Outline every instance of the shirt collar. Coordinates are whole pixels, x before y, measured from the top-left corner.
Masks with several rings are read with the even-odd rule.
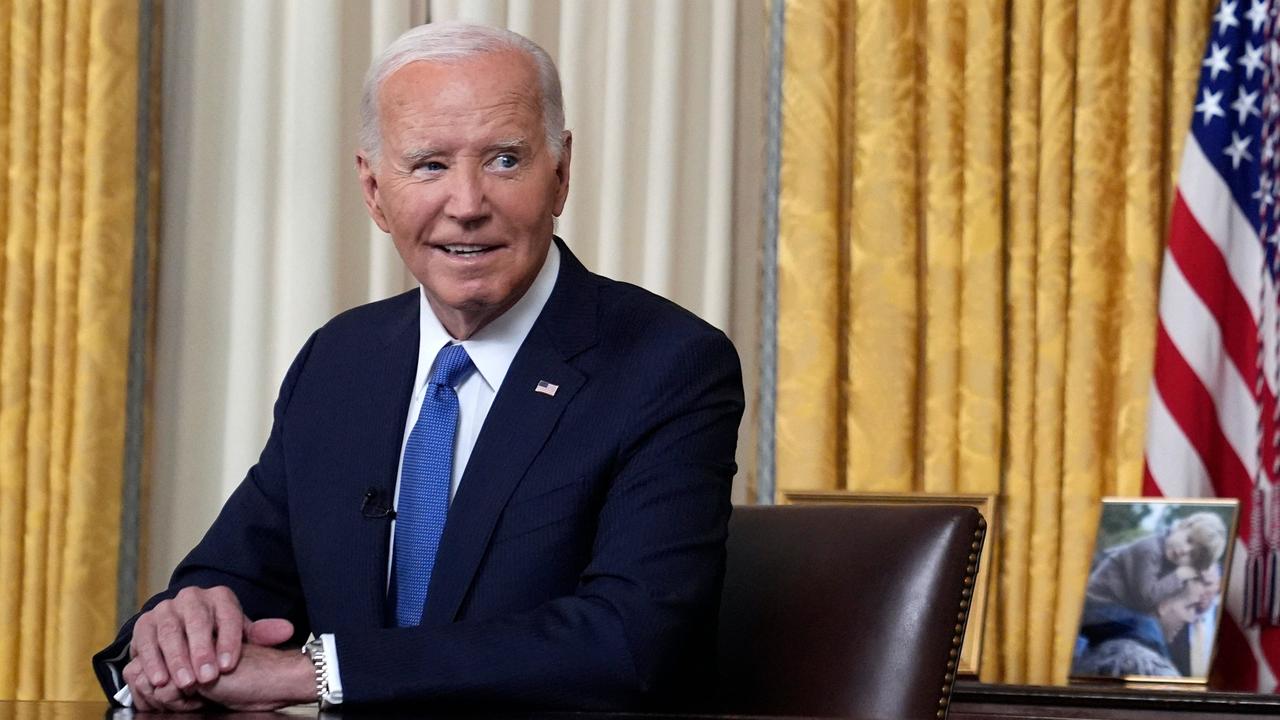
[[[492,392],[497,393],[515,356],[554,289],[560,263],[560,254],[557,245],[552,241],[543,264],[529,289],[512,307],[460,344],[465,348],[479,374]],[[442,325],[431,309],[424,290],[420,288],[420,342],[419,365],[415,386],[420,389],[428,377],[438,351],[447,343],[457,342]]]

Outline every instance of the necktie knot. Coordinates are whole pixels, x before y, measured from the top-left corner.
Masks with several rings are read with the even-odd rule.
[[[442,348],[437,355],[435,364],[428,381],[430,385],[440,385],[452,387],[473,367],[471,360],[464,347],[459,344],[449,344]]]

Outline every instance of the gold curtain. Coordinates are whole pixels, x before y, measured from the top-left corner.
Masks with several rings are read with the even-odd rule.
[[[0,0],[0,168],[0,242],[0,518],[0,699],[100,699],[88,657],[112,638],[115,629],[125,435],[125,416],[135,224],[139,0]],[[154,172],[145,192],[156,193]]]
[[[1177,166],[1213,4],[1212,0],[786,0],[778,285],[776,477],[779,491],[810,489],[998,493],[1002,518],[988,542],[997,542],[982,671],[983,679],[1033,683],[1060,682],[1066,678],[1101,495],[1140,495],[1146,406],[1153,353],[1159,266]]]

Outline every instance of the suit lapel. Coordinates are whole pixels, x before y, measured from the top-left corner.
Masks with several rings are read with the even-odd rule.
[[[367,462],[362,464],[370,469],[365,486],[356,489],[364,495],[372,491],[373,496],[352,515],[355,523],[348,538],[352,544],[352,557],[372,559],[366,563],[350,563],[343,571],[360,573],[348,579],[353,589],[358,589],[360,623],[382,628],[386,622],[386,588],[391,515],[378,510],[392,507],[401,446],[417,366],[419,337],[418,293],[410,292],[381,333],[385,344],[375,348],[364,360],[368,369],[362,375],[367,381],[363,392],[374,414],[374,420],[367,429]]]
[[[424,610],[424,625],[453,622],[481,561],[494,528],[506,502],[551,433],[562,413],[588,378],[566,361],[594,342],[596,310],[595,287],[585,269],[557,238],[561,253],[561,268],[553,293],[516,356],[486,418],[449,512]],[[534,390],[541,381],[559,386],[553,396]]]

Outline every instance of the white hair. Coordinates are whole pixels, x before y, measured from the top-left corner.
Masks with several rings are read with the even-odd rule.
[[[547,146],[553,158],[558,160],[563,147],[565,125],[562,92],[558,71],[553,60],[541,47],[524,36],[508,30],[489,26],[462,22],[427,23],[410,29],[388,46],[374,62],[366,75],[362,89],[359,146],[370,163],[376,165],[381,151],[381,131],[379,123],[378,95],[385,80],[397,70],[413,62],[455,62],[487,53],[513,50],[523,52],[532,59],[539,79],[541,108]]]

